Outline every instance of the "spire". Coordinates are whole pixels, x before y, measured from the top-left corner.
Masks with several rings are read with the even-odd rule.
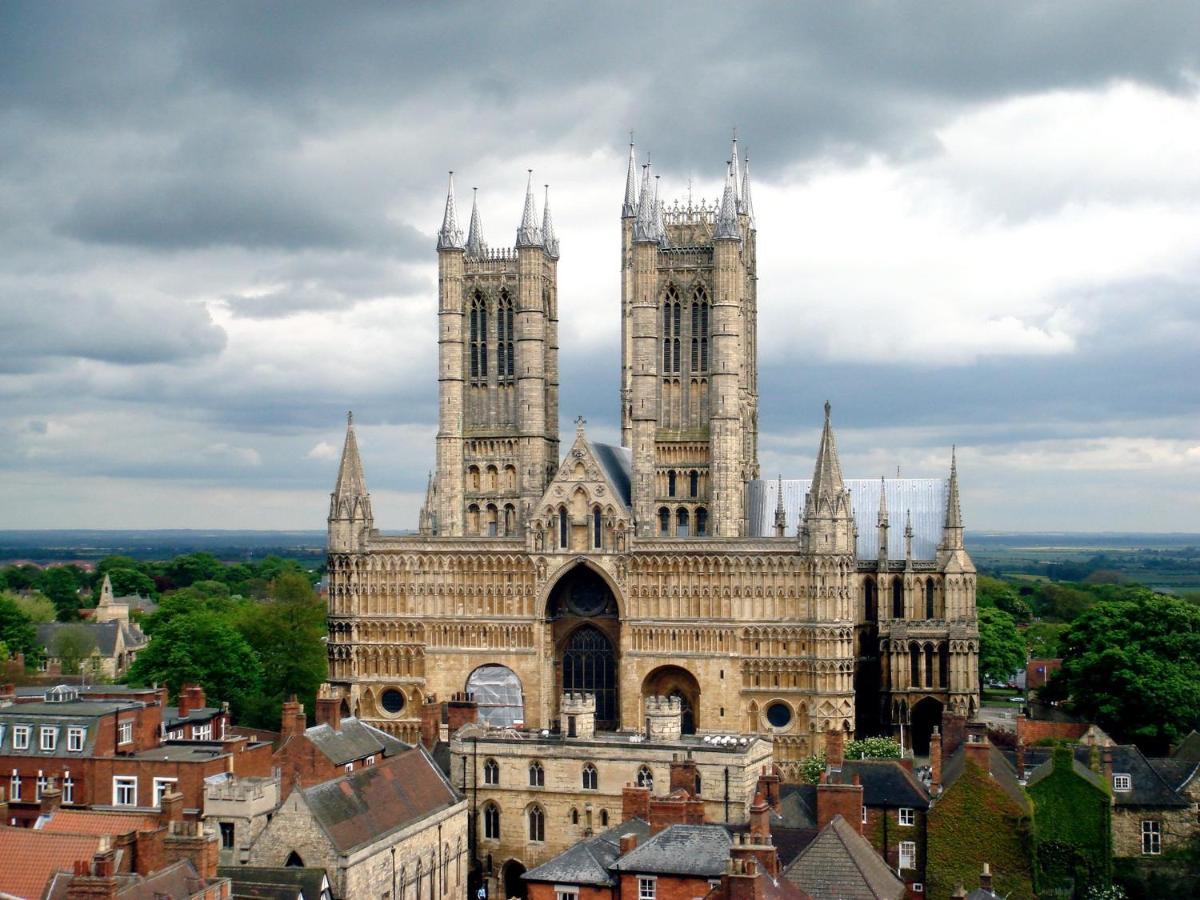
[[[635,150],[631,135],[624,202],[622,206],[622,218],[632,218],[637,214],[638,206],[638,197],[636,179],[636,167]]]
[[[432,471],[428,471],[427,484],[424,504],[419,512],[419,532],[423,535],[435,535],[437,531],[437,490]]]
[[[956,460],[956,448],[952,446],[952,455],[942,547],[945,550],[963,550],[963,526],[959,494]]]
[[[734,197],[738,213],[744,213],[743,199],[740,194],[740,186],[742,176],[737,144],[736,129],[734,129],[732,141],[730,163],[730,170],[733,182]]]
[[[750,161],[749,156],[747,153],[741,185],[741,212],[748,217],[751,229],[754,227],[754,211],[751,193],[750,170]]]
[[[529,169],[527,189],[522,220],[517,232],[516,248],[542,246],[541,230],[537,221],[532,183],[533,170]]]
[[[742,236],[737,217],[737,205],[732,163],[727,166],[726,182],[713,236],[714,240],[740,240]]]
[[[886,483],[885,478],[881,476],[880,483],[880,502],[877,521],[878,535],[878,567],[880,572],[886,571],[888,556],[888,544],[889,518],[886,500]]]
[[[657,238],[660,248],[665,248],[669,246],[666,229],[662,203],[659,197],[659,176],[655,176],[655,225],[657,232]]]
[[[912,568],[913,554],[912,543],[914,535],[910,509],[906,509],[906,520],[904,532],[905,546],[905,554],[906,568]]]
[[[469,255],[479,257],[488,248],[483,239],[477,200],[477,188],[473,188],[473,200],[468,235],[465,249]]]
[[[559,259],[559,245],[554,230],[551,214],[549,198],[549,188],[548,183],[545,187],[545,201],[542,225],[542,240],[547,254],[553,259]]]
[[[364,497],[368,494],[353,423],[352,412],[347,413],[347,430],[334,493],[338,498],[355,498]]]
[[[786,512],[784,504],[782,477],[780,473],[777,482],[777,502],[774,522],[776,538],[785,536],[786,526]]]
[[[112,605],[114,600],[114,594],[109,574],[106,570],[102,584],[100,598],[98,604],[99,607],[107,607]]]
[[[643,167],[643,178],[639,197],[637,217],[634,224],[633,237],[633,242],[657,242],[657,230],[655,200],[650,180],[651,176],[650,165],[646,163]]]
[[[827,400],[825,406],[825,418],[812,482],[809,489],[815,500],[823,495],[839,494],[845,490],[842,474],[831,423],[831,405]]]
[[[878,524],[885,527],[888,525],[888,511],[886,501],[886,479],[881,475],[880,484],[880,503],[878,517]]]
[[[329,550],[340,552],[360,552],[364,549],[373,525],[373,516],[354,429],[352,413],[348,413],[346,435],[335,488],[332,493],[328,522],[329,528]]]
[[[438,235],[437,250],[450,249],[462,249],[462,233],[457,224],[454,189],[453,171],[450,171],[448,189],[443,222]]]
[[[803,549],[813,553],[855,554],[856,533],[850,495],[844,484],[831,422],[831,405],[825,402],[825,419],[812,480],[806,502],[801,532]]]

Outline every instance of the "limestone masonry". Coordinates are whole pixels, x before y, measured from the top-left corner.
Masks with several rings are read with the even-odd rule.
[[[418,739],[421,706],[432,695],[474,694],[486,725],[553,728],[563,721],[562,695],[593,694],[597,730],[646,730],[650,697],[676,697],[686,733],[769,734],[785,776],[829,728],[857,734],[893,733],[922,754],[942,715],[969,716],[978,706],[975,569],[965,549],[954,458],[948,478],[843,480],[828,404],[811,480],[760,480],[757,454],[756,230],[748,161],[743,167],[735,141],[719,204],[663,203],[648,165],[638,171],[632,145],[621,215],[621,447],[589,441],[581,418],[564,457],[558,434],[558,245],[547,195],[539,223],[531,174],[514,248],[485,244],[477,202],[464,241],[451,180],[439,240],[439,424],[435,462],[416,536],[384,537],[377,530],[351,421],[329,511],[329,690],[343,699],[344,711],[410,742]]]

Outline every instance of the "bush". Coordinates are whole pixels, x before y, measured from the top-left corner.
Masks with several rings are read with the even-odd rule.
[[[822,753],[821,755],[811,756],[801,762],[800,766],[801,772],[801,776],[805,783],[812,784],[817,784],[826,768],[826,757]]]
[[[903,752],[901,746],[892,739],[884,737],[870,737],[865,739],[850,741],[845,748],[845,758],[850,760],[867,759],[902,759]]]

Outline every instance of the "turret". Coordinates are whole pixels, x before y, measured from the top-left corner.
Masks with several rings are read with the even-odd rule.
[[[806,499],[802,532],[802,544],[805,551],[814,555],[836,554],[841,555],[854,555],[854,524],[849,493],[844,484],[831,423],[831,405],[825,402],[825,419],[810,489]]]
[[[463,495],[462,474],[464,466],[463,447],[464,413],[466,402],[464,375],[464,359],[466,350],[465,317],[463,291],[466,255],[456,217],[453,175],[450,171],[445,215],[438,237],[438,343],[439,428],[436,439],[436,463],[437,481],[442,487],[438,501],[436,520],[439,531],[444,534],[461,534],[463,515]],[[477,226],[477,215],[472,211],[472,235],[482,250],[481,230]]]
[[[632,138],[629,147],[629,152],[625,193],[622,208],[622,218],[633,218],[637,215],[638,207],[638,198],[636,178],[636,164],[634,144]]]
[[[369,493],[367,489],[353,425],[352,413],[348,413],[346,436],[335,488],[332,493],[328,522],[328,540],[330,552],[364,552],[373,523]]]
[[[742,235],[738,219],[738,215],[735,180],[732,163],[730,163],[727,172],[721,205],[717,217],[713,237],[714,241],[729,240],[741,241]]]
[[[449,174],[449,184],[442,226],[438,233],[437,250],[455,249],[459,250],[463,249],[462,233],[457,223],[453,177],[453,170]]]
[[[431,536],[437,534],[437,484],[433,476],[433,471],[428,473],[425,501],[419,512],[419,531],[421,535]]]
[[[878,534],[878,570],[881,574],[887,570],[888,562],[888,540],[889,526],[888,511],[886,501],[886,480],[881,476],[880,483],[880,503],[877,522]]]
[[[782,477],[780,473],[777,483],[777,502],[774,519],[774,528],[776,537],[784,537],[786,532],[786,512],[784,504]]]
[[[753,200],[752,202],[750,175],[750,160],[747,154],[745,161],[740,198],[741,204],[741,212],[746,218],[751,229],[755,228]]]
[[[652,242],[657,242],[658,238],[657,229],[657,214],[655,192],[651,185],[651,173],[649,164],[643,165],[643,179],[639,198],[637,215],[633,230],[633,243]]]

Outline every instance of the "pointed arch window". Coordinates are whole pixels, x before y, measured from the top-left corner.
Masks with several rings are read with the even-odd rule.
[[[500,838],[500,809],[495,803],[490,802],[485,805],[483,812],[484,828],[484,836],[486,839],[497,840]]]
[[[668,285],[663,305],[663,374],[679,373],[681,368],[681,342],[682,308],[677,290],[674,285]]]
[[[545,816],[543,811],[540,806],[532,805],[528,812],[528,826],[529,840],[536,842],[543,842],[545,838],[544,823],[545,825]]]
[[[892,581],[892,617],[895,619],[904,619],[904,593],[902,580],[898,577]]]
[[[594,764],[586,763],[582,770],[582,788],[586,790],[598,790],[598,773]]]
[[[933,578],[928,578],[925,584],[925,619],[935,619],[935,586]]]
[[[696,536],[701,537],[706,536],[707,532],[707,511],[703,506],[696,509],[695,521],[696,527]]]
[[[638,768],[636,784],[640,787],[645,787],[653,791],[654,782],[652,772],[648,766],[644,765]]]
[[[510,295],[506,289],[500,291],[497,313],[497,340],[496,349],[497,373],[500,378],[507,380],[513,378],[515,369],[514,352],[513,303]]]
[[[495,759],[489,759],[485,761],[483,769],[484,779],[484,783],[488,785],[499,785],[500,773],[498,764]]]
[[[559,549],[567,549],[568,545],[568,517],[565,508],[560,508],[558,512]]]
[[[711,308],[706,289],[701,285],[694,290],[691,304],[692,368],[693,372],[706,372],[709,367],[709,329]]]
[[[535,761],[529,765],[529,786],[541,787],[544,786],[544,769],[541,763]]]
[[[487,336],[487,307],[483,292],[476,290],[472,298],[469,311],[469,339],[470,377],[474,379],[486,379],[488,371]]]
[[[599,507],[595,507],[592,514],[593,548],[599,550],[602,546],[602,514]]]

